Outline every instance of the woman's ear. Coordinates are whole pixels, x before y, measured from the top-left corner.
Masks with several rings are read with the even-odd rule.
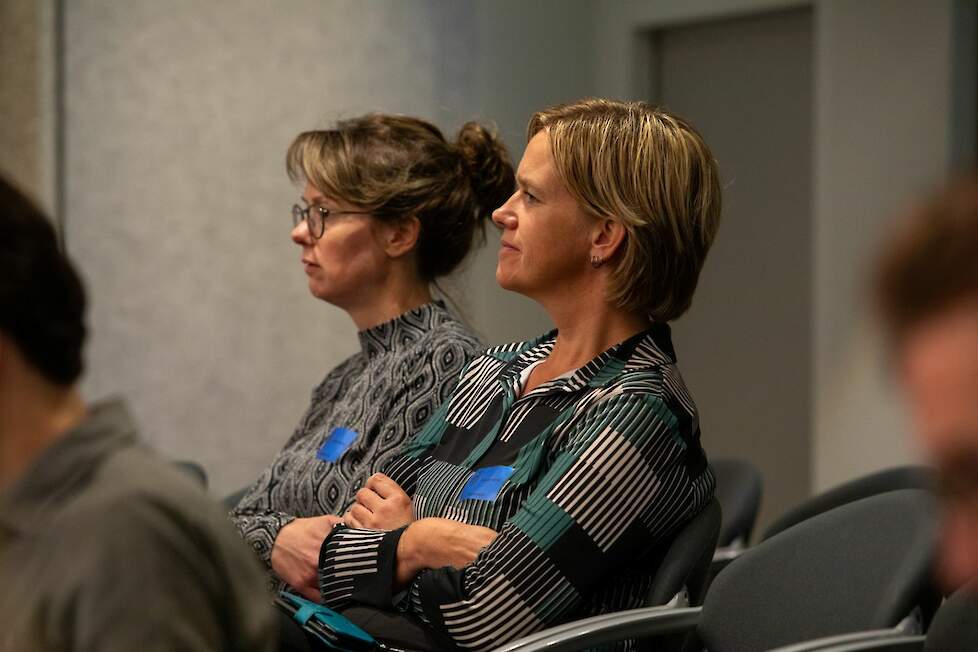
[[[624,226],[619,220],[610,218],[601,218],[593,229],[591,237],[590,260],[596,262],[596,267],[607,262],[615,256],[619,249],[623,247],[627,232]]]
[[[383,223],[380,234],[382,248],[389,257],[398,258],[407,254],[415,249],[420,233],[420,220],[414,215],[397,220]]]

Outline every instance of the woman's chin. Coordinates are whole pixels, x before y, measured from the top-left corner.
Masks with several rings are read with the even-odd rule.
[[[497,267],[496,274],[496,280],[498,285],[505,290],[516,292],[522,292],[522,285],[514,274],[502,270]]]
[[[498,265],[495,274],[495,278],[498,285],[504,289],[511,290],[510,285],[511,275],[507,273],[503,272]]]
[[[329,287],[324,285],[311,277],[308,282],[308,288],[311,295],[317,299],[324,301],[328,303],[333,303],[333,293]]]

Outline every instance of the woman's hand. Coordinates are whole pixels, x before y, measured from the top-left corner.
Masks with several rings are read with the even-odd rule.
[[[344,516],[344,522],[353,527],[388,530],[394,530],[412,522],[413,518],[411,498],[403,491],[399,485],[384,474],[376,473],[368,479],[365,486],[356,493],[356,501]]]
[[[398,589],[407,586],[421,570],[450,566],[460,569],[474,561],[482,549],[492,543],[498,533],[489,528],[464,524],[444,518],[425,518],[414,522],[405,530],[399,541],[397,550],[396,581]]]
[[[280,530],[274,542],[271,554],[272,569],[283,580],[305,597],[318,603],[321,599],[318,578],[318,566],[321,545],[337,523],[343,523],[343,518],[332,515],[326,515],[318,517],[299,518],[288,524]]]

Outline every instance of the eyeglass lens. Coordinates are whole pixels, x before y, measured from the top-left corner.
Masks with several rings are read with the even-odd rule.
[[[321,237],[323,233],[324,223],[323,207],[315,206],[304,208],[295,203],[292,208],[292,217],[293,227],[297,227],[303,219],[307,219],[307,226],[312,237],[317,239]]]

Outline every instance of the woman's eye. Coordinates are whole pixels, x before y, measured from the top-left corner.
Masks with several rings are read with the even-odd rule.
[[[533,194],[529,192],[524,190],[523,194],[527,202],[533,203],[537,201],[537,199]]]

